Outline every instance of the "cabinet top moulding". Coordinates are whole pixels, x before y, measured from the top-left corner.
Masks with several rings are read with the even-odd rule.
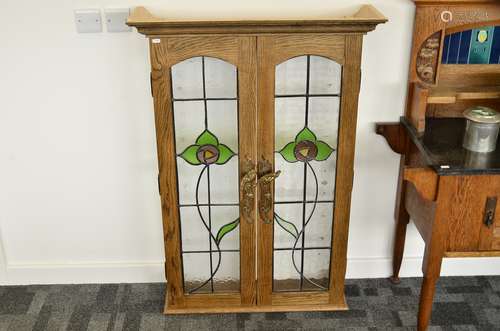
[[[154,17],[145,7],[136,7],[132,12],[127,21],[127,25],[132,26],[137,28],[139,32],[148,36],[190,34],[255,34],[278,33],[366,33],[375,29],[376,25],[387,22],[387,18],[374,7],[371,5],[362,5],[360,9],[351,16],[347,16],[327,19],[307,19],[249,20],[193,20],[165,19]]]
[[[497,0],[412,0],[418,5],[454,5],[473,4],[496,3],[499,1]]]

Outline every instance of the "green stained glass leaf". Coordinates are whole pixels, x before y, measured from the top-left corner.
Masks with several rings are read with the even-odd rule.
[[[296,144],[295,142],[290,142],[281,150],[279,152],[282,156],[287,162],[297,162],[297,158],[295,156],[294,151]]]
[[[295,139],[296,144],[297,143],[301,141],[307,140],[309,141],[316,142],[317,139],[315,135],[309,128],[306,127],[298,133]]]
[[[180,155],[185,161],[193,165],[197,165],[201,164],[197,157],[197,152],[200,146],[196,145],[189,145]]]
[[[296,239],[298,238],[298,231],[294,224],[290,222],[285,220],[276,214],[275,213],[276,220],[279,226],[284,230],[291,235]]]
[[[206,130],[197,138],[196,143],[196,144],[202,146],[207,144],[217,146],[219,143],[217,137],[207,130]]]
[[[329,157],[332,153],[335,150],[332,148],[326,143],[322,141],[318,141],[316,142],[317,150],[317,154],[315,158],[316,161],[323,161],[329,158]]]
[[[218,165],[224,164],[236,154],[227,146],[223,144],[220,144],[218,147],[219,153],[219,157],[217,161],[216,160],[216,164],[220,164]]]
[[[220,228],[216,236],[216,243],[219,244],[224,236],[234,230],[239,224],[239,218],[234,221],[224,225]]]

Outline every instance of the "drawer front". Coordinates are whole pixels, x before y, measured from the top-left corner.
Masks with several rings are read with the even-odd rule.
[[[473,176],[444,176],[440,177],[437,203],[446,205],[440,209],[444,211],[445,215],[440,215],[448,224],[448,235],[447,252],[456,252],[493,251],[499,249],[500,239],[498,228],[500,227],[500,176],[496,175],[477,175]]]

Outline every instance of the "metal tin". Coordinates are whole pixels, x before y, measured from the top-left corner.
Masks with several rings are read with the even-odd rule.
[[[463,143],[464,148],[474,152],[486,153],[494,151],[496,148],[500,125],[500,113],[490,108],[477,106],[469,109],[464,112],[464,116],[467,120],[466,128]]]

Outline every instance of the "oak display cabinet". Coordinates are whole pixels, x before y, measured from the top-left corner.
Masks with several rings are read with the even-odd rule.
[[[151,81],[154,104],[159,170],[159,187],[161,199],[165,245],[167,286],[165,313],[189,313],[330,310],[347,309],[344,296],[344,282],[353,167],[362,42],[364,34],[387,20],[373,7],[365,4],[352,16],[333,19],[304,20],[180,21],[155,18],[143,7],[135,8],[128,20],[128,24],[147,36],[150,43]]]

